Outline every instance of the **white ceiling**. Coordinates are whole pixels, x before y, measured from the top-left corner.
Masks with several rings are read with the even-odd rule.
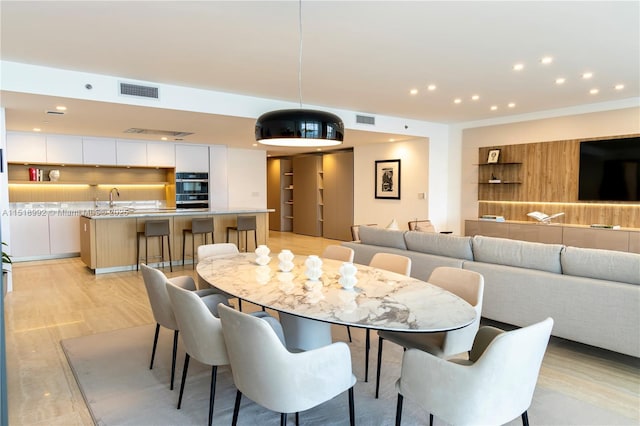
[[[640,97],[640,1],[494,2],[306,1],[302,2],[303,51],[302,70],[302,103],[372,114],[443,123],[459,123]],[[298,1],[139,1],[68,1],[1,1],[1,60],[115,76],[142,81],[192,87],[279,100],[298,102]],[[245,140],[252,137],[254,119],[143,108],[60,98],[70,110],[63,121],[48,123],[51,132],[127,137],[121,132],[128,127],[191,131],[197,134],[184,140]],[[2,101],[9,130],[30,130],[42,126],[43,112],[59,100],[35,95],[3,92]],[[347,146],[393,136],[351,130],[347,135]],[[542,65],[539,60],[546,55],[554,57],[551,65]],[[518,73],[511,68],[520,61],[526,67]],[[580,77],[587,70],[594,74],[589,81]],[[566,77],[565,85],[555,85],[556,77]],[[626,85],[622,91],[612,88],[619,83]],[[428,84],[438,85],[435,91],[426,90]],[[598,95],[588,94],[591,88],[599,88]],[[420,91],[416,96],[408,93],[413,87]],[[470,100],[476,93],[480,100]]]

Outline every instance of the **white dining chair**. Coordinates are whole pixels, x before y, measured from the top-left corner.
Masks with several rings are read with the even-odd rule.
[[[446,360],[419,349],[409,349],[404,352],[400,379],[395,383],[398,394],[396,417],[396,425],[401,425],[404,398],[430,411],[430,426],[432,426],[434,416],[447,423],[459,426],[470,425],[499,425],[507,423],[520,416],[524,426],[528,426],[528,416],[527,411],[531,404],[540,368],[548,343],[554,320],[548,319],[523,328],[507,332],[491,327],[481,327],[477,334],[468,360],[458,359]]]
[[[411,270],[411,258],[402,255],[380,252],[375,254],[370,261],[369,266],[408,276],[410,276]],[[366,330],[365,355],[365,382],[368,382],[369,357],[370,347],[370,330],[368,327]]]
[[[191,276],[182,276],[169,278],[161,271],[142,263],[140,266],[142,270],[143,279],[151,307],[156,326],[149,369],[153,368],[154,360],[161,326],[174,331],[170,388],[172,391],[174,385],[175,367],[179,329],[175,316],[166,288],[166,284],[168,281],[177,286],[189,291],[192,291],[200,297],[220,293],[213,289],[196,290],[195,282]]]
[[[469,325],[460,329],[439,333],[418,333],[383,331],[378,331],[378,352],[375,397],[378,399],[383,348],[383,343],[385,339],[395,343],[405,348],[413,348],[425,351],[442,358],[447,358],[470,350],[479,327],[481,318],[484,284],[484,279],[482,275],[473,271],[450,267],[436,267],[429,277],[428,282],[444,289],[460,297],[472,306],[476,312],[476,316],[473,322]]]
[[[348,390],[350,424],[355,425],[354,399],[353,388],[357,380],[352,373],[349,347],[344,342],[337,342],[320,348],[298,353],[289,352],[272,327],[260,319],[221,305],[219,312],[233,377],[237,390],[232,425],[237,424],[241,399],[243,395],[260,405],[270,410],[281,413],[281,425],[286,425],[287,413],[298,413],[321,404]]]

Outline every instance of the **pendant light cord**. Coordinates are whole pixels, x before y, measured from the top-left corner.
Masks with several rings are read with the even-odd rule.
[[[298,81],[299,99],[300,109],[302,109],[302,58],[303,46],[302,23],[302,0],[299,0],[299,59]]]

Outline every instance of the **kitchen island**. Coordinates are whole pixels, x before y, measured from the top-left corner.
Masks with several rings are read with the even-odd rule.
[[[183,230],[191,228],[191,221],[195,218],[212,218],[214,225],[214,239],[215,243],[226,242],[226,226],[235,226],[237,215],[256,215],[257,244],[266,244],[268,236],[268,214],[271,209],[231,209],[225,210],[203,209],[151,209],[139,210],[123,208],[114,208],[90,211],[80,217],[80,253],[82,261],[97,274],[121,271],[135,270],[137,263],[136,255],[137,231],[143,231],[147,220],[169,219],[172,261],[175,266],[182,263]],[[157,265],[160,260],[160,238],[150,238],[148,246],[149,250],[148,256],[150,265]],[[188,234],[186,243],[187,255],[186,263],[192,263],[190,234]],[[248,240],[248,251],[254,250],[252,235]],[[196,235],[196,247],[202,243],[202,235]],[[144,242],[140,241],[140,256],[144,256]],[[244,238],[239,238],[240,249],[244,249]],[[237,242],[233,231],[230,236],[230,242]],[[168,257],[165,242],[165,259]]]

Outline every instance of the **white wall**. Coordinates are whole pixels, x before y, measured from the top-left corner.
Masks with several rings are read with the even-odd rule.
[[[1,166],[3,171],[0,175],[0,228],[0,239],[8,244],[10,240],[10,227],[8,205],[9,207],[8,184],[8,171],[7,166],[6,143],[5,108],[0,108],[0,147],[2,150],[2,164]],[[8,275],[7,291],[12,291],[12,276],[10,272]],[[10,254],[11,250],[10,246],[3,246],[2,250]],[[11,270],[11,265],[3,265],[3,269]]]
[[[619,109],[558,117],[517,122],[513,123],[471,128],[462,130],[462,143],[461,202],[461,222],[465,219],[476,218],[478,209],[477,196],[477,175],[478,153],[478,147],[508,145],[530,143],[635,134],[640,133],[640,107]]]
[[[354,224],[376,223],[380,226],[387,226],[392,219],[396,219],[401,229],[406,229],[408,221],[417,218],[424,219],[429,218],[429,198],[419,199],[417,193],[429,193],[429,150],[430,142],[426,139],[417,139],[412,141],[381,144],[375,144],[354,148]],[[401,200],[375,199],[375,160],[401,159]]]
[[[227,171],[228,187],[228,204],[229,208],[254,208],[265,209],[267,205],[266,196],[266,152],[261,150],[254,150],[227,148],[228,167]]]

